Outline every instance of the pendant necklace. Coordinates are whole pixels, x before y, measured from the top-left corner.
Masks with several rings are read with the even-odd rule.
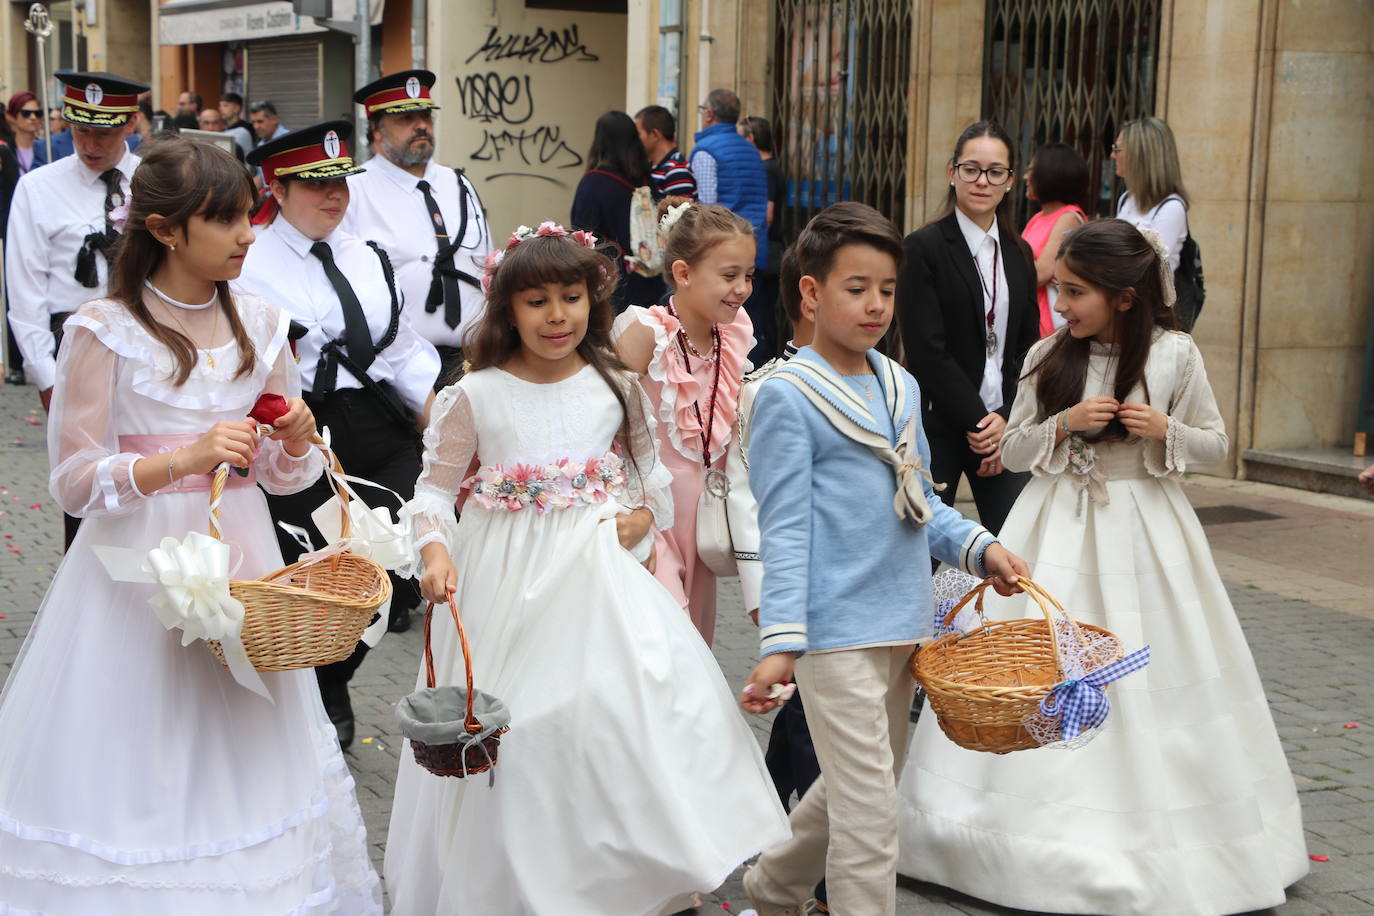
[[[188,304],[172,298],[153,285],[149,280],[145,279],[144,286],[151,291],[169,306],[169,313],[182,332],[195,349],[202,353],[209,368],[214,369],[216,364],[210,349],[195,347],[195,340],[176,314],[178,308],[194,311],[204,310],[214,305],[218,298],[218,289],[210,300],[202,304]],[[216,338],[218,326],[219,310],[215,314],[211,334],[211,340]]]
[[[997,295],[999,290],[999,275],[1000,245],[994,240],[994,256],[992,268],[992,281],[990,290],[977,257],[974,258],[975,265],[984,294],[988,297],[989,306],[986,315],[987,328],[985,340],[986,351],[989,359],[996,356],[998,345],[998,338],[995,328]]]

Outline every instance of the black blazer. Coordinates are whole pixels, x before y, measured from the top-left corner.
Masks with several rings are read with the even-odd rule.
[[[979,394],[986,357],[986,316],[983,291],[974,261],[954,213],[914,232],[905,239],[905,260],[896,289],[896,314],[903,340],[908,369],[919,382],[923,403],[923,421],[929,434],[960,435],[975,429],[987,412]],[[1006,417],[1013,403],[1025,353],[1038,338],[1039,318],[1032,253],[1022,238],[1001,232],[998,236],[1008,288],[1009,308],[1003,366],[1003,403],[997,412]]]

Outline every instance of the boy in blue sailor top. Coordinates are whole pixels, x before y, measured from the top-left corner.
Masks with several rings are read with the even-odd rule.
[[[803,313],[815,323],[814,341],[760,384],[750,448],[750,482],[759,505],[764,577],[759,616],[762,658],[747,683],[741,705],[749,712],[764,713],[778,704],[768,688],[798,677],[822,774],[791,814],[792,840],[765,853],[745,875],[745,890],[760,916],[796,914],[821,876],[826,880],[830,907],[839,914],[894,914],[897,844],[896,783],[907,744],[907,726],[914,685],[907,666],[915,646],[933,635],[930,555],[979,576],[995,575],[997,591],[1010,595],[1027,567],[983,528],[938,500],[926,469],[930,453],[920,421],[920,394],[912,376],[873,349],[891,324],[897,271],[903,254],[901,239],[891,222],[866,205],[848,202],[827,207],[810,222],[796,242]]]

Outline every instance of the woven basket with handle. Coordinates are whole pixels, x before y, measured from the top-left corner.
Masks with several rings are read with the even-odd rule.
[[[281,671],[315,667],[347,659],[377,610],[391,598],[392,588],[385,570],[375,561],[344,550],[315,562],[296,562],[256,580],[231,580],[229,593],[244,605],[245,615],[241,638],[250,661],[258,671]],[[226,464],[216,471],[211,490],[211,536],[223,538],[218,508],[229,470]],[[349,496],[332,474],[328,477],[340,500],[342,537],[347,538],[351,529],[347,506]],[[312,440],[330,462],[333,473],[343,477],[342,465],[318,435]],[[206,641],[214,655],[224,663],[223,651],[218,641]]]
[[[411,735],[403,722],[402,733],[407,734],[416,763],[436,775],[461,778],[486,772],[496,765],[501,736],[509,730],[509,718],[503,704],[490,695],[474,689],[470,647],[453,592],[449,591],[447,602],[457,629],[465,663],[465,688],[437,687],[431,639],[432,622],[435,605],[430,603],[425,613],[424,652],[427,687],[408,696],[398,706],[398,718],[410,714],[423,718],[437,710],[462,710],[461,730],[455,728],[457,741],[442,743],[428,743]],[[475,701],[487,722],[484,726],[473,709]]]
[[[984,595],[993,581],[990,577],[975,587],[947,614],[944,622],[947,627],[970,600],[976,599],[976,608],[984,623],[966,633],[952,633],[926,644],[912,659],[912,673],[924,690],[942,731],[955,743],[970,750],[1004,753],[1042,746],[1024,725],[1025,720],[1038,712],[1041,701],[1064,679],[1054,618],[1054,610],[1068,618],[1062,605],[1037,584],[1022,575],[1018,584],[1038,605],[1044,617],[987,622],[983,614]],[[1090,661],[1093,669],[1122,657],[1119,641],[1113,640],[1114,654]],[[1102,628],[1075,622],[1076,626],[1095,635],[1113,636]]]

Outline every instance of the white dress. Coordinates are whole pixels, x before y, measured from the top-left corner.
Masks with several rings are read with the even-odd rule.
[[[618,542],[614,520],[619,503],[603,494],[625,491],[625,505],[650,505],[660,526],[671,524],[671,495],[647,425],[632,437],[624,487],[602,483],[586,462],[605,460],[621,423],[621,409],[608,384],[589,366],[564,382],[532,384],[495,368],[474,372],[437,394],[425,440],[424,470],[404,517],[411,518],[418,545],[445,540],[456,568],[458,603],[474,655],[475,686],[503,700],[511,713],[510,730],[501,740],[493,788],[485,775],[463,779],[435,776],[416,765],[408,747],[402,752],[384,867],[395,916],[497,914],[507,916],[645,916],[683,893],[716,888],[743,860],[789,837],[787,821],[768,780],[760,752],[710,651],[671,595]],[[432,628],[438,684],[462,684],[464,665],[452,621],[440,607]],[[453,522],[453,503],[476,455],[481,483]],[[627,384],[626,393],[649,411],[638,385]],[[530,504],[530,493],[542,487],[543,510]],[[540,480],[534,488],[514,482],[532,474]]]
[[[0,914],[69,916],[277,916],[281,914],[381,914],[380,885],[368,859],[364,828],[348,773],[309,670],[261,674],[275,705],[238,685],[202,643],[181,647],[178,631],[165,630],[148,604],[154,585],[114,583],[92,553],[95,545],[150,549],[163,537],[208,530],[208,492],[173,488],[144,497],[132,484],[133,436],[196,437],[220,420],[243,420],[260,393],[298,394],[295,367],[286,344],[287,318],[259,299],[240,295],[237,306],[259,356],[250,375],[233,379],[240,358],[235,343],[211,351],[216,367],[201,360],[184,386],[171,383],[172,355],[148,336],[121,305],[107,299],[86,303],[65,327],[49,433],[52,493],[65,510],[85,520],[58,569],[0,698]],[[282,566],[264,496],[255,485],[225,490],[222,517],[239,578],[255,578]],[[295,460],[276,442],[264,439],[254,471],[269,493],[294,493],[316,480],[324,467],[317,453]]]
[[[1178,480],[1185,470],[1208,467],[1226,457],[1227,440],[1198,350],[1189,336],[1168,331],[1155,337],[1147,365],[1148,403],[1170,416],[1166,439],[1100,443],[1070,460],[1070,438],[1054,446],[1054,416],[1040,421],[1033,379],[1021,382],[1002,445],[1007,467],[1033,472],[999,537],[1028,562],[1033,576],[1079,620],[1112,630],[1129,652],[1149,644],[1151,663],[1107,687],[1112,709],[1102,733],[1080,750],[1038,749],[999,755],[963,750],[944,737],[930,711],[920,719],[900,785],[900,872],[1003,905],[1050,912],[1150,916],[1205,916],[1254,910],[1284,903],[1285,889],[1309,870],[1298,798],[1250,650],[1211,556],[1210,546]],[[1094,341],[1084,396],[1111,395],[1116,356]],[[989,601],[989,616],[998,619],[1040,615],[1028,598]],[[1033,346],[1025,365],[1034,366],[1062,331]],[[1139,389],[1128,400],[1147,400]]]

